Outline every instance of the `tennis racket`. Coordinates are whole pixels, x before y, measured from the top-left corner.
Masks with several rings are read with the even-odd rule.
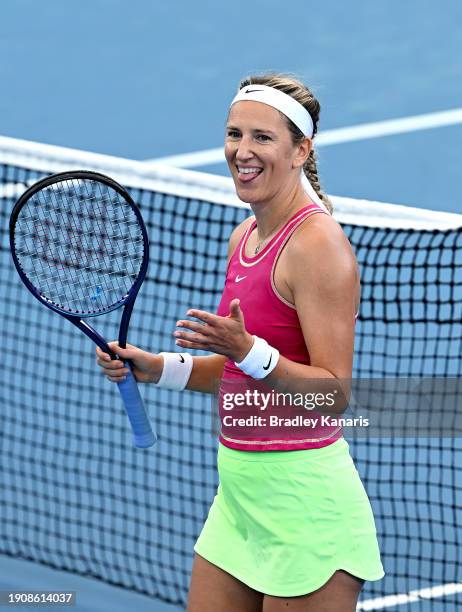
[[[71,171],[52,175],[40,180],[25,191],[13,208],[10,220],[10,246],[15,266],[24,284],[41,303],[71,322],[114,359],[118,358],[109,347],[106,341],[88,322],[89,318],[105,314],[123,306],[118,339],[119,345],[125,349],[129,322],[135,300],[146,274],[149,256],[149,247],[146,229],[140,212],[126,190],[114,180],[101,174],[87,171]],[[151,446],[156,440],[148,419],[130,364],[126,363],[130,370],[126,379],[118,384],[133,431],[135,447],[143,448]]]

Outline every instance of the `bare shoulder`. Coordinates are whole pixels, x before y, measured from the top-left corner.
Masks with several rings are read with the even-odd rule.
[[[251,216],[243,220],[233,231],[229,239],[228,248],[228,260],[235,250],[240,240],[244,234],[255,218],[252,214]]]
[[[334,218],[329,215],[321,214],[316,214],[300,225],[294,233],[287,245],[287,258],[291,268],[302,272],[314,266],[321,271],[336,269],[344,274],[348,272],[354,276],[358,275],[356,259],[350,243],[342,228]],[[304,266],[294,265],[303,261]]]
[[[330,216],[323,214],[316,214],[300,225],[289,240],[286,249],[284,265],[282,269],[284,282],[280,285],[283,290],[286,286],[290,302],[296,305],[303,303],[307,300],[314,302],[315,294],[319,294],[319,299],[322,303],[342,301],[348,304],[353,295],[355,313],[359,307],[360,295],[360,277],[359,270],[353,250],[349,241],[340,225]]]

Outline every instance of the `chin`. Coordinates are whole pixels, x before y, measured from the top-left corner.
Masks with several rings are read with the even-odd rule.
[[[243,186],[236,180],[235,180],[233,175],[233,180],[236,193],[239,199],[247,203],[257,202],[262,198],[259,194],[259,189],[252,188],[251,186],[247,187]]]
[[[257,192],[254,192],[250,189],[247,190],[238,188],[235,184],[235,190],[237,195],[240,200],[246,203],[251,204],[258,204],[262,199]]]

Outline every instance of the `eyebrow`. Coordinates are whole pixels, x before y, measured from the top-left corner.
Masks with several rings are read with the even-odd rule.
[[[268,129],[260,129],[256,128],[252,130],[255,133],[265,133],[270,134],[274,136],[276,135],[274,132]],[[240,131],[241,130],[237,127],[232,125],[226,125],[226,129],[232,129]]]

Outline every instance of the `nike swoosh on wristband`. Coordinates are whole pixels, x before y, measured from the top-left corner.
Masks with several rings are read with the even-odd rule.
[[[181,364],[182,363],[186,362],[185,361],[185,360],[183,356],[184,355],[179,354]]]
[[[247,275],[241,277],[240,278],[238,274],[235,279],[236,284],[237,283],[245,279],[246,277],[247,279]]]
[[[268,366],[263,366],[263,368],[264,370],[268,370],[270,366],[272,360],[272,356],[271,354],[270,359],[267,365]]]

